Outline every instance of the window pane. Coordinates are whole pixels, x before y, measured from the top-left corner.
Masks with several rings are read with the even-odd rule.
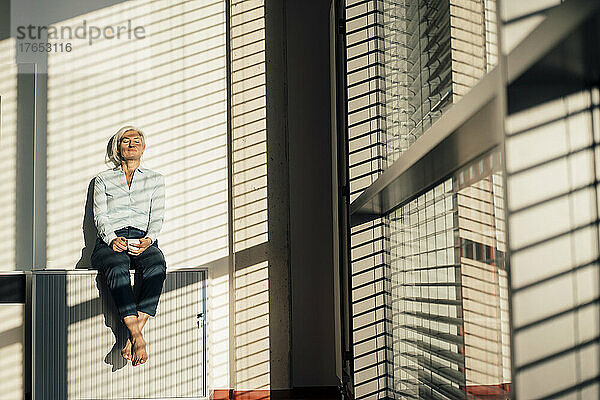
[[[484,394],[507,395],[510,382],[510,361],[507,277],[504,264],[505,245],[502,232],[504,224],[499,223],[504,214],[501,191],[502,183],[498,153],[492,153],[455,174],[452,178],[427,192],[422,203],[418,204],[419,211],[435,205],[436,213],[423,213],[424,221],[410,218],[411,205],[407,205],[390,214],[391,245],[396,251],[391,253],[392,303],[393,392],[396,396],[461,399]],[[396,240],[400,240],[419,223],[427,226],[427,238],[418,250],[407,246],[396,246]],[[420,256],[420,264],[412,261],[416,251]],[[406,279],[410,270],[412,279]],[[449,204],[447,208],[438,205]]]

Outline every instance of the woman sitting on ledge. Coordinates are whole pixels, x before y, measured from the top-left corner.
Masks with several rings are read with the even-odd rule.
[[[166,264],[162,251],[158,248],[157,237],[163,224],[165,189],[163,175],[140,166],[142,155],[145,149],[144,133],[140,130],[129,125],[120,129],[110,140],[107,150],[107,157],[116,167],[102,172],[95,177],[93,207],[94,219],[98,235],[91,259],[94,267],[98,269],[105,278],[120,315],[130,334],[122,353],[124,358],[132,361],[133,367],[144,363],[148,360],[147,347],[141,331],[151,315],[155,316],[166,273]],[[131,265],[141,273],[142,281],[137,300],[131,286],[129,269]]]

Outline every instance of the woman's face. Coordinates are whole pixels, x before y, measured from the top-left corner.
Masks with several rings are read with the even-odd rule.
[[[139,160],[141,157],[145,149],[145,145],[139,133],[133,130],[125,132],[121,139],[119,147],[122,159],[125,160]]]

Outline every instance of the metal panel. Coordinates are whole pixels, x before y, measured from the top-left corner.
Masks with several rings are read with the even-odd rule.
[[[206,397],[206,329],[204,325],[206,270],[177,270],[168,272],[156,317],[151,319],[144,330],[144,336],[148,344],[149,360],[146,364],[134,368],[121,357],[120,351],[127,337],[126,329],[118,317],[113,301],[103,281],[99,279],[95,271],[45,271],[33,272],[32,302],[33,324],[33,395],[35,399],[56,399],[193,398]],[[132,283],[136,279],[132,272]]]

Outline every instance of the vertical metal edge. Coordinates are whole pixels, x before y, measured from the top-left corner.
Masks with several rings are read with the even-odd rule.
[[[598,125],[597,121],[594,117],[594,111],[592,111],[590,118],[590,131],[594,148],[592,159],[593,170],[598,172],[598,165],[599,161],[597,158],[597,151],[599,144],[596,140],[595,132],[597,132],[600,128]],[[590,97],[590,105],[593,110],[598,107],[597,100],[595,93],[597,93],[599,89],[597,84],[593,85],[586,89],[589,93]],[[598,205],[600,201],[598,190],[598,186],[596,183],[596,190],[594,190],[594,198],[596,206],[595,211],[597,222],[600,218],[598,211]],[[597,223],[595,228],[596,236],[596,243],[600,243],[600,227]],[[599,249],[596,247],[596,260],[597,264],[596,269],[600,268],[600,256]],[[600,309],[597,318],[596,328],[600,333]],[[598,61],[593,61],[588,58],[587,62],[593,65],[598,65]],[[600,350],[597,351],[596,360],[600,365]],[[595,54],[590,54],[589,57],[595,57]]]
[[[391,310],[392,305],[391,284],[392,277],[391,266],[391,222],[390,213],[382,217],[382,226],[383,234],[381,239],[383,252],[383,266],[384,270],[382,274],[384,278],[383,283],[383,309],[384,319],[383,323],[384,357],[384,370],[386,386],[385,395],[387,397],[393,398],[389,391],[393,392],[393,333],[392,320],[393,316]]]
[[[33,354],[36,354],[36,348],[35,344],[36,332],[33,321],[35,321],[36,311],[35,303],[36,299],[35,293],[36,287],[35,273],[31,272],[27,272],[26,295],[26,324],[25,329],[26,349],[29,348],[29,355],[26,350],[25,369],[25,374],[26,378],[25,387],[25,399],[35,399],[35,372],[36,364]],[[29,396],[27,396],[27,391],[29,392]]]
[[[56,321],[52,321],[48,320],[47,328],[47,333],[44,337],[45,341],[45,345],[43,350],[45,350],[44,356],[45,368],[44,375],[46,379],[45,385],[44,387],[46,395],[51,398],[56,398],[54,386],[50,384],[56,377],[56,372],[52,366],[52,360],[56,359],[55,349],[53,345],[55,341],[55,333]],[[43,277],[44,282],[45,280],[43,296],[51,300],[45,303],[46,306],[42,314],[42,318],[46,319],[50,314],[51,310],[56,310],[56,306],[57,306],[55,297],[48,294],[52,293],[56,293],[54,275],[44,276]],[[52,370],[52,376],[50,373]]]
[[[382,254],[383,300],[383,369],[385,386],[383,392],[385,398],[393,398],[393,355],[389,356],[393,350],[392,325],[391,300],[391,220],[390,213],[381,216],[382,225],[380,238]],[[380,113],[384,117],[377,120],[379,126],[378,141],[383,144],[377,147],[381,150],[378,168],[383,172],[389,165],[387,127],[386,117],[387,111],[385,106],[377,106],[383,109]],[[376,53],[376,60],[382,62],[377,67],[377,74],[384,79],[377,79],[378,88],[383,86],[382,92],[377,94],[378,101],[382,104],[387,104],[385,74],[385,56],[380,53]],[[374,20],[379,31],[377,35],[385,39],[384,22],[385,5],[384,1],[378,1],[375,6],[378,10],[381,9],[382,14],[375,13]],[[378,397],[380,392],[379,383],[379,350],[378,349],[376,355],[377,365],[376,370],[378,393]],[[375,325],[376,331],[375,348],[379,349],[379,345],[377,325]],[[377,41],[377,47],[381,46],[384,54],[386,43],[384,39],[381,45]],[[377,308],[377,295],[374,299]],[[375,318],[377,321],[377,311],[375,311]]]
[[[332,208],[333,216],[332,220],[333,264],[334,321],[335,368],[339,387],[343,388],[343,341],[342,314],[341,266],[339,254],[340,244],[339,226],[341,222],[339,218],[339,207],[340,189],[339,184],[340,178],[338,154],[338,100],[337,73],[338,69],[337,62],[337,51],[338,43],[337,38],[338,22],[337,1],[333,0],[330,4],[329,17],[329,24],[330,88],[330,113],[330,130],[331,152],[332,161],[331,165],[332,171]]]
[[[60,311],[61,323],[59,326],[60,332],[60,344],[59,351],[61,374],[61,380],[60,387],[63,392],[64,398],[68,398],[68,383],[69,379],[68,372],[68,357],[69,325],[69,320],[68,315],[69,311],[68,300],[69,275],[66,271],[61,280],[61,290],[60,294],[61,298],[61,313]]]
[[[503,33],[503,21],[502,17],[504,0],[496,0],[496,32],[498,55],[497,68],[496,106],[498,130],[500,144],[502,168],[503,196],[505,215],[505,268],[507,275],[508,308],[509,318],[510,352],[510,375],[509,398],[515,399],[515,387],[516,383],[515,378],[515,348],[513,318],[512,293],[511,253],[509,221],[511,212],[510,211],[508,191],[508,178],[506,166],[506,161],[505,121],[507,114],[508,107],[507,103],[508,71],[507,64],[508,56],[504,54],[502,41]]]
[[[337,104],[338,114],[337,118],[338,136],[338,169],[339,177],[338,188],[341,194],[338,199],[340,224],[339,228],[340,244],[339,254],[340,262],[340,278],[342,293],[341,310],[343,338],[342,357],[342,391],[345,398],[354,398],[354,367],[353,362],[354,358],[352,344],[353,332],[351,312],[351,283],[350,262],[351,258],[350,249],[350,194],[348,150],[349,135],[347,123],[348,106],[347,101],[347,70],[345,6],[345,0],[335,0],[336,4],[337,24],[337,35],[336,39],[337,47],[336,54],[337,62],[337,78],[338,100]]]
[[[33,180],[32,189],[32,199],[33,197],[32,206],[32,237],[31,268],[36,268],[36,230],[37,226],[36,221],[36,209],[35,205],[36,193],[36,184],[35,186],[36,178],[36,144],[37,126],[36,122],[37,114],[37,97],[38,99],[37,88],[38,81],[37,77],[38,71],[38,65],[33,63],[33,135],[32,158],[33,163],[32,168],[32,176]]]
[[[206,271],[201,271],[202,283],[202,305],[204,320],[203,327],[202,340],[203,362],[202,366],[203,384],[202,396],[207,397],[207,354],[206,331],[207,331],[206,327],[208,319],[207,317],[206,292],[206,287],[207,275]]]
[[[40,326],[38,322],[40,320],[40,316],[45,313],[48,302],[44,302],[43,304],[39,304],[37,299],[38,295],[42,294],[46,288],[47,281],[41,279],[44,275],[37,275],[35,278],[35,293],[36,299],[34,303],[37,309],[34,318],[34,329],[36,333],[35,338],[34,345],[38,347],[34,354],[35,359],[39,365],[34,372],[35,376],[37,377],[39,382],[35,384],[35,389],[40,389],[39,391],[43,393],[46,376],[42,374],[39,374],[39,370],[43,370],[46,366],[45,353],[43,350],[47,336],[44,332],[40,332]],[[38,395],[36,390],[36,394],[32,397],[36,400],[40,398]]]

